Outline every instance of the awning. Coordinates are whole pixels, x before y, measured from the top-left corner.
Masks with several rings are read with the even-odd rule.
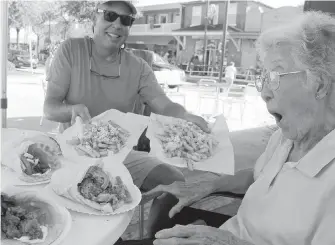
[[[168,36],[129,36],[126,42],[126,43],[133,44],[151,44],[164,45],[168,45],[169,42],[174,39],[171,35],[170,37]]]

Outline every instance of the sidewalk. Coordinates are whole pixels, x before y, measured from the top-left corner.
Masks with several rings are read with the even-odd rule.
[[[30,70],[32,69],[28,67],[20,68],[16,68],[17,71],[27,72],[31,74],[37,74],[44,75],[45,71],[45,66],[39,65],[36,69]]]
[[[31,130],[38,131],[46,133],[53,135],[57,134],[57,131],[58,123],[49,121],[50,120],[44,119],[43,122],[42,126],[40,126],[40,121],[41,117],[31,116],[33,117],[16,117],[8,118],[7,121],[7,128],[17,128],[27,130]]]

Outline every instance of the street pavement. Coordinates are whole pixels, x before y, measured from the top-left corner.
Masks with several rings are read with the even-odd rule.
[[[43,110],[44,94],[41,81],[42,81],[43,75],[41,74],[32,74],[26,71],[13,71],[8,73],[7,82],[7,96],[8,100],[7,119],[7,127],[13,127],[25,129],[36,130],[52,133],[57,129],[57,123],[51,122],[45,119],[42,126],[39,125]]]

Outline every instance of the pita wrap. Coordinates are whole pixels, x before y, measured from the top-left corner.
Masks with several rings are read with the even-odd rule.
[[[55,173],[55,174],[52,178],[51,184],[53,191],[57,194],[89,208],[99,211],[106,214],[112,214],[124,204],[132,203],[133,199],[128,187],[128,182],[126,179],[127,185],[123,181],[120,176],[113,175],[113,167],[110,167],[101,160],[97,160],[94,164],[87,164],[89,165],[81,164],[82,165],[77,164],[67,168],[67,174],[63,174],[65,169],[62,169],[62,174]]]
[[[56,140],[46,135],[41,134],[26,138],[22,138],[18,140],[14,140],[9,144],[5,145],[2,164],[9,168],[14,170],[18,175],[19,179],[25,182],[32,183],[44,182],[50,180],[53,173],[56,170],[61,166],[62,153],[59,145]]]
[[[52,203],[52,202],[36,192],[37,191],[28,191],[25,189],[15,189],[13,190],[6,190],[1,193],[2,204],[1,225],[1,244],[8,245],[36,244],[43,245],[47,245],[51,244],[61,237],[65,231],[67,232],[71,223],[71,218],[69,212],[64,208]],[[14,229],[9,225],[9,214],[13,215],[13,211],[7,211],[14,206],[15,207],[19,207],[29,212],[29,214],[26,213],[25,217],[20,219],[23,224],[19,224],[23,227],[18,234],[22,235],[23,230],[36,233],[30,229],[28,224],[24,224],[22,220],[30,220],[34,219],[34,223],[39,226],[44,236],[40,239],[30,240],[28,235],[14,238],[4,234],[14,234],[10,232]],[[33,214],[34,218],[31,218]]]

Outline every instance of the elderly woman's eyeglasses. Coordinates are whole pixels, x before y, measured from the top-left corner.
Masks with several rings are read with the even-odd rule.
[[[274,91],[278,89],[280,85],[280,77],[283,76],[291,74],[297,74],[302,72],[304,71],[295,71],[291,72],[281,73],[275,71],[271,71],[263,75],[257,76],[256,77],[255,82],[255,86],[258,92],[260,92],[263,90],[264,84],[265,83],[268,85],[269,89],[273,90]]]
[[[103,13],[104,19],[105,21],[109,22],[113,22],[119,18],[122,25],[127,26],[131,26],[133,23],[135,19],[134,17],[127,15],[121,15],[113,11],[109,11],[105,10],[97,9],[98,14],[99,13]]]

